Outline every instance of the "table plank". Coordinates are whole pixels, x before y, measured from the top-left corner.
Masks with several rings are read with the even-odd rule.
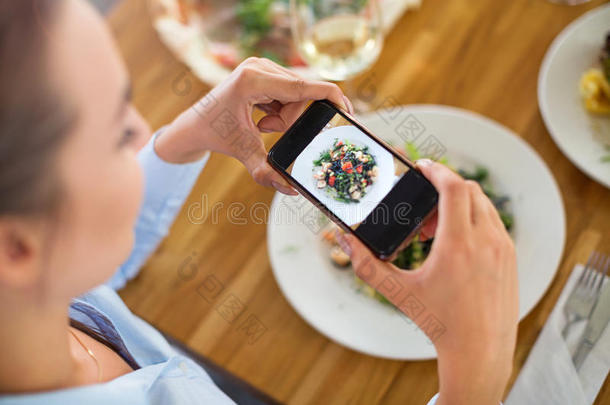
[[[223,156],[213,155],[167,237],[136,279],[120,293],[129,307],[139,316],[278,400],[293,404],[316,403],[425,403],[438,389],[435,361],[399,362],[374,358],[343,348],[318,333],[298,316],[283,297],[274,280],[267,255],[266,226],[248,217],[248,212],[262,203],[268,206],[274,193],[255,184],[237,162]],[[530,315],[521,321],[512,382],[526,359],[575,262],[584,260],[595,246],[608,251],[610,237],[610,191],[590,180],[563,156],[546,131],[537,107],[536,89],[539,66],[549,44],[565,25],[586,11],[606,2],[599,0],[575,7],[559,6],[546,1],[518,0],[503,2],[491,0],[425,0],[420,10],[405,14],[387,37],[382,55],[372,69],[354,81],[354,92],[374,96],[374,103],[426,103],[449,104],[486,115],[517,132],[541,155],[558,181],[567,211],[567,253],[549,290]],[[135,104],[153,128],[161,127],[208,91],[159,41],[147,15],[147,0],[125,0],[109,15],[110,24],[133,80]],[[250,319],[265,328],[262,336],[253,340],[246,328]],[[596,404],[610,404],[607,380]],[[274,142],[278,134],[264,135],[267,146]],[[241,205],[245,213],[230,212]]]

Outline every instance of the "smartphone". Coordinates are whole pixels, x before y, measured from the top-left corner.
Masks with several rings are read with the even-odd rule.
[[[378,137],[374,135],[349,114],[326,100],[313,102],[273,146],[268,153],[268,162],[300,193],[320,209],[343,230],[353,234],[371,250],[375,256],[383,260],[393,260],[398,252],[407,245],[426,221],[435,213],[439,195],[435,188],[414,166],[408,159]]]

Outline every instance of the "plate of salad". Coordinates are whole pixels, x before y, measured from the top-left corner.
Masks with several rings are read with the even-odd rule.
[[[515,244],[519,284],[519,318],[525,317],[543,296],[554,277],[562,256],[565,239],[565,213],[562,198],[554,178],[545,163],[531,147],[509,129],[487,118],[471,112],[447,106],[420,105],[394,108],[390,111],[379,111],[360,116],[359,120],[373,132],[409,158],[430,157],[444,163],[464,177],[479,182],[499,213]],[[268,250],[273,272],[280,289],[296,312],[313,327],[330,339],[351,349],[374,356],[403,360],[431,359],[436,357],[434,346],[413,322],[356,278],[346,255],[334,244],[331,222],[302,196],[293,197],[276,194],[272,203],[268,228]],[[395,264],[406,271],[416,268],[424,261],[434,241],[423,242],[416,239],[398,255]]]
[[[296,159],[292,169],[291,175],[349,226],[359,223],[371,212],[391,189],[396,180],[394,159],[393,155],[355,127],[351,125],[342,125],[325,129],[313,139]]]
[[[477,166],[471,170],[466,170],[453,167],[445,157],[441,162],[453,169],[464,179],[478,182],[486,196],[490,199],[497,211],[507,231],[511,232],[514,221],[514,217],[510,208],[510,197],[498,193],[491,182],[488,169],[482,166]],[[353,273],[349,256],[341,249],[335,236],[337,231],[342,232],[335,223],[329,222],[321,233],[321,240],[327,244],[329,258],[338,269],[348,271],[352,274],[356,290],[390,307],[395,306],[381,294],[363,282]],[[434,239],[421,240],[416,236],[410,244],[397,255],[393,262],[399,269],[410,270],[416,269],[423,263],[430,252]],[[413,144],[409,143],[401,147],[394,148],[413,162],[422,157]]]

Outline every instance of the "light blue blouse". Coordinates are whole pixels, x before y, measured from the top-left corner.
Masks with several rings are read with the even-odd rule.
[[[187,164],[170,164],[160,159],[152,148],[157,133],[139,153],[139,159],[145,173],[145,196],[135,230],[135,246],[128,259],[105,285],[100,286],[75,299],[70,311],[71,317],[90,324],[80,311],[75,311],[75,307],[96,312],[109,322],[108,329],[117,336],[141,368],[105,383],[39,393],[1,396],[0,405],[17,404],[63,405],[78,404],[96,405],[119,404],[161,404],[165,405],[182,404],[235,404],[213,382],[209,375],[195,362],[174,350],[156,329],[130,311],[116,292],[138,273],[140,268],[165,236],[209,157],[209,153],[199,161]],[[435,402],[434,397],[429,405]]]

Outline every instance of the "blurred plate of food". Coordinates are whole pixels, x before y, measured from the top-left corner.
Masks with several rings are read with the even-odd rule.
[[[160,38],[179,60],[185,63],[199,79],[208,84],[215,85],[221,81],[240,63],[249,56],[266,57],[292,69],[306,77],[317,78],[316,73],[310,69],[299,55],[291,36],[289,10],[289,0],[148,0],[154,26]],[[420,7],[421,0],[379,0],[382,12],[382,23],[384,29],[387,33],[406,10]]]
[[[342,125],[324,130],[312,140],[296,159],[291,172],[292,176],[344,222],[350,226],[361,223],[392,188],[396,179],[393,155],[354,126]],[[358,176],[362,181],[350,181],[350,176]],[[328,173],[334,173],[329,178]]]
[[[467,111],[445,106],[422,105],[401,107],[370,113],[358,118],[364,125],[410,159],[425,157],[436,158],[464,176],[479,182],[498,210],[515,243],[520,287],[520,318],[524,317],[539,301],[551,283],[561,259],[565,240],[565,214],[560,192],[550,171],[543,161],[529,145],[508,129],[489,119]],[[268,230],[268,249],[274,275],[282,292],[298,314],[317,330],[331,339],[356,351],[379,357],[406,360],[428,359],[436,357],[434,346],[415,324],[355,276],[347,258],[334,242],[334,225],[304,198],[275,194],[270,211]],[[416,239],[396,259],[395,264],[404,269],[415,269],[425,258],[432,242],[422,242]]]
[[[538,82],[538,97],[541,114],[548,130],[561,151],[581,170],[598,182],[610,188],[610,5],[604,5],[584,14],[566,27],[555,39],[547,52],[541,67]]]

